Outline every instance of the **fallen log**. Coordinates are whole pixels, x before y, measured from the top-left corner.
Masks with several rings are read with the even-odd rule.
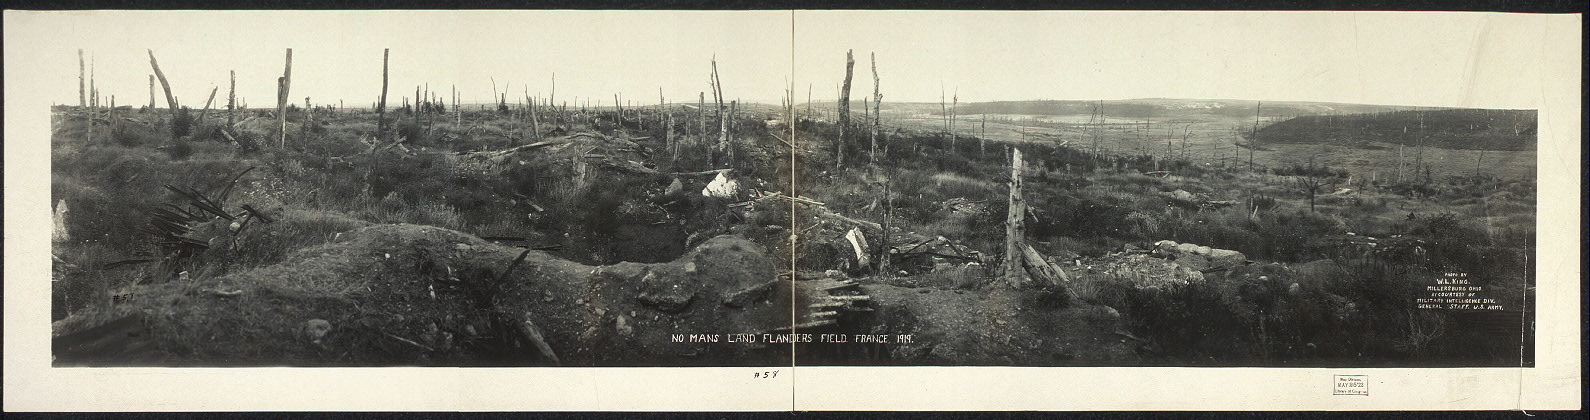
[[[527,313],[523,322],[518,324],[519,332],[533,344],[538,353],[544,358],[550,361],[555,365],[559,365],[560,361],[537,327],[530,319],[530,314]]]

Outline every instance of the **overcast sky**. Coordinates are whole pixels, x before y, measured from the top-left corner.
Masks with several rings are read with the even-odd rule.
[[[254,107],[271,106],[286,47],[293,47],[292,101],[345,102],[349,106],[368,106],[380,93],[381,48],[392,48],[389,101],[395,103],[425,82],[444,98],[455,83],[467,101],[484,101],[492,95],[492,77],[512,102],[526,93],[546,97],[555,72],[558,102],[594,98],[609,105],[615,93],[643,104],[656,104],[660,87],[669,101],[688,100],[709,89],[710,60],[715,54],[727,98],[777,104],[792,79],[798,100],[804,102],[808,85],[815,100],[833,100],[843,77],[845,49],[856,51],[853,99],[870,96],[872,85],[868,54],[876,52],[885,102],[938,102],[941,90],[958,91],[962,102],[1039,99],[1209,98],[1318,101],[1403,105],[1517,107],[1536,102],[1542,85],[1538,71],[1521,63],[1539,62],[1542,40],[1559,35],[1506,14],[1347,12],[1277,13],[1235,12],[972,12],[842,11],[677,12],[451,12],[359,12],[73,12],[9,15],[6,23],[51,28],[48,39],[19,46],[37,59],[28,68],[49,70],[45,80],[60,87],[53,101],[76,104],[77,47],[93,58],[98,88],[122,104],[147,104],[150,69],[145,49],[153,49],[182,104],[200,108],[211,87],[221,87],[217,102],[224,100],[228,70],[237,70],[238,94]]]

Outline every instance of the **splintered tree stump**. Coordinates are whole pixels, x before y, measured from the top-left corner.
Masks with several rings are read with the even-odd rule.
[[[1024,233],[1023,218],[1025,214],[1025,202],[1022,196],[1022,156],[1020,150],[1016,148],[1011,148],[1011,179],[1009,189],[1009,209],[1006,222],[1006,234],[1005,259],[1003,266],[1003,274],[1009,286],[1014,287],[1019,287],[1023,281],[1023,269],[1021,264]]]

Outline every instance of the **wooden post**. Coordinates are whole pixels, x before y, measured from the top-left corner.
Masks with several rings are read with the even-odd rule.
[[[1022,247],[1024,240],[1024,218],[1026,206],[1022,194],[1022,183],[1021,176],[1023,163],[1020,148],[1011,148],[1011,180],[1009,186],[1009,207],[1006,223],[1006,235],[1005,260],[1003,266],[1003,276],[1010,287],[1020,287],[1024,276],[1023,268],[1021,263],[1024,251]]]
[[[380,97],[377,107],[378,119],[378,128],[376,137],[381,140],[386,132],[386,124],[384,115],[388,86],[388,62],[390,49],[388,48],[383,50],[382,81],[382,85]]]
[[[287,48],[285,56],[285,64],[283,76],[279,78],[278,105],[278,126],[280,147],[285,148],[285,143],[287,132],[286,109],[290,87],[290,81],[292,52],[291,48]]]
[[[230,129],[234,126],[235,118],[236,99],[235,92],[235,70],[229,72],[230,76],[230,83],[228,101],[228,109],[226,129]]]
[[[844,163],[844,150],[847,143],[844,135],[849,127],[850,120],[849,111],[849,94],[851,85],[853,68],[854,64],[853,55],[851,50],[847,50],[846,57],[846,64],[845,77],[840,92],[838,108],[839,135],[835,142],[836,156],[836,167],[842,167]]]

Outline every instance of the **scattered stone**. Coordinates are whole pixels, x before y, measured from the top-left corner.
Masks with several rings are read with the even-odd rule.
[[[722,301],[724,305],[736,308],[742,308],[750,305],[755,302],[761,301],[767,298],[775,288],[778,280],[771,280],[764,283],[729,293]]]
[[[577,305],[584,305],[585,303],[586,302],[582,299],[577,299],[573,302]]]
[[[664,193],[666,195],[672,195],[677,194],[682,191],[683,187],[682,183],[679,178],[674,178],[670,184],[667,187]]]
[[[732,198],[739,192],[739,183],[726,177],[724,172],[719,172],[715,178],[703,189],[702,193],[704,196],[720,198]]]
[[[634,332],[634,328],[630,325],[629,318],[623,315],[619,315],[615,322],[615,328],[617,333],[622,337],[627,337],[632,336]]]
[[[307,321],[303,327],[303,332],[306,339],[313,343],[319,344],[322,338],[328,334],[331,330],[332,326],[328,321],[321,319],[312,319]]]
[[[600,318],[601,317],[605,316],[606,310],[602,308],[596,308],[594,311],[595,315]]]
[[[685,292],[676,288],[657,292],[644,292],[636,297],[639,302],[649,307],[668,313],[677,313],[683,311],[693,300],[695,296],[694,292]]]
[[[838,270],[829,269],[825,271],[824,276],[831,278],[842,278],[844,274]]]

